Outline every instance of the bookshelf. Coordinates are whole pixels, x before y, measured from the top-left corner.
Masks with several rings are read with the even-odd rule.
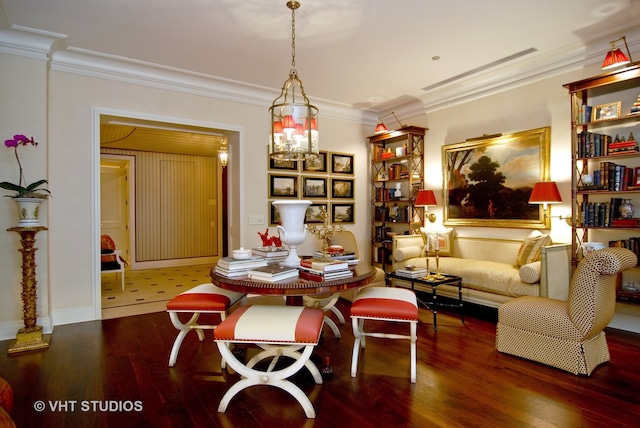
[[[640,135],[640,64],[633,65],[564,85],[568,89],[571,99],[572,157],[572,223],[573,267],[577,265],[582,256],[582,245],[588,242],[599,242],[607,246],[622,246],[630,249],[640,256],[640,143],[637,139]],[[617,300],[623,302],[640,303],[640,284],[630,284],[621,279],[617,288]],[[634,214],[629,214],[629,203],[635,207]]]
[[[418,232],[424,221],[424,208],[414,206],[418,190],[422,189],[424,172],[424,141],[426,128],[414,126],[407,126],[398,130],[388,131],[368,137],[370,145],[371,177],[371,219],[372,237],[371,241],[372,263],[386,272],[391,264],[391,244],[393,234],[412,234]]]

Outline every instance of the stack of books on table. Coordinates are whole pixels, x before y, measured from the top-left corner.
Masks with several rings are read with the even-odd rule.
[[[252,248],[251,252],[254,255],[260,256],[265,258],[268,264],[277,264],[282,261],[286,260],[288,256],[288,250],[282,247],[270,246],[262,247]]]
[[[395,272],[397,275],[409,278],[421,278],[427,275],[427,270],[424,268],[416,268],[414,269],[397,269]]]
[[[288,267],[271,264],[267,266],[254,268],[248,270],[248,276],[250,279],[269,282],[275,282],[281,280],[297,277],[298,275],[298,269],[294,267]]]
[[[353,276],[353,272],[350,268],[349,264],[345,261],[333,261],[325,262],[312,258],[310,259],[302,259],[300,263],[299,274],[300,278],[301,278],[313,281],[329,281]]]
[[[358,264],[360,260],[356,257],[355,252],[351,251],[343,251],[336,253],[327,253],[328,257],[330,257],[332,261],[345,261],[351,268]],[[322,251],[316,251],[314,258],[318,259],[322,259],[323,255]]]
[[[267,266],[267,262],[265,258],[260,256],[251,256],[250,258],[244,259],[235,259],[231,257],[224,257],[219,259],[215,268],[215,272],[225,277],[230,278],[242,276],[246,276],[248,274],[248,270],[254,268]]]

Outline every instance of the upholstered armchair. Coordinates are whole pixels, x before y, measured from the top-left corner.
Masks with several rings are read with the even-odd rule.
[[[610,360],[604,329],[612,319],[615,310],[617,273],[635,267],[637,263],[637,257],[632,251],[621,248],[607,248],[602,250],[591,252],[581,260],[571,279],[568,300],[564,301],[539,297],[521,297],[503,304],[499,307],[496,340],[496,349],[501,352],[510,354],[549,365],[577,374],[589,375],[600,364]]]

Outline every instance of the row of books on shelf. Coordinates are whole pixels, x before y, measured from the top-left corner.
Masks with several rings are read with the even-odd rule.
[[[633,168],[607,161],[604,161],[599,163],[599,169],[595,170],[592,175],[592,183],[587,185],[580,185],[578,190],[599,190],[620,191],[640,189],[640,168]]]
[[[577,218],[578,225],[584,227],[639,227],[638,219],[628,218],[621,218],[620,209],[623,199],[621,198],[611,198],[609,202],[584,202],[579,205],[579,212]]]
[[[585,158],[603,156],[609,156],[619,154],[626,154],[640,152],[632,132],[626,140],[625,137],[620,138],[617,134],[613,139],[610,135],[583,131],[577,135],[577,153],[579,158]]]
[[[412,206],[408,205],[400,206],[396,204],[390,207],[384,206],[376,206],[374,209],[374,221],[379,222],[408,222],[411,217]]]

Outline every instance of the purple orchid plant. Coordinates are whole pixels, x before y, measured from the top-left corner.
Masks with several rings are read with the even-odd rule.
[[[18,147],[30,144],[34,146],[38,146],[33,137],[28,138],[24,135],[14,135],[13,139],[5,140],[5,146],[14,149],[15,157],[19,167],[19,182],[16,184],[8,182],[0,182],[0,188],[16,192],[16,195],[4,195],[15,198],[45,198],[51,194],[50,191],[42,186],[49,183],[47,180],[43,179],[27,185],[18,153]],[[40,192],[45,192],[46,194]]]

